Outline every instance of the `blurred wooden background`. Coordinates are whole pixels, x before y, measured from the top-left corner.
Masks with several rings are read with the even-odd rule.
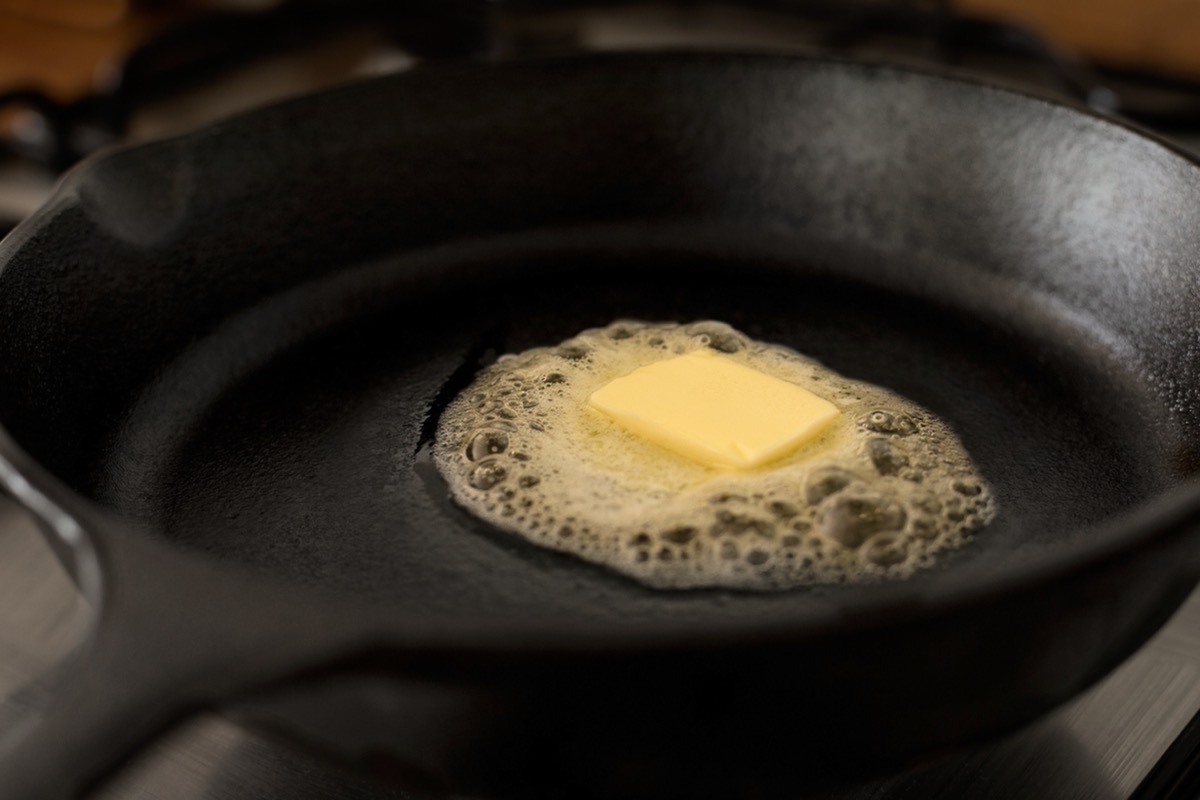
[[[953,0],[952,7],[964,12],[1017,22],[1033,29],[1072,54],[1107,64],[1169,75],[1200,79],[1200,3],[1195,0]]]
[[[264,8],[276,4],[275,0],[221,0],[181,2],[121,0],[0,0],[0,91],[33,86],[62,102],[75,99],[103,86],[129,51],[139,42],[165,27],[212,8]]]
[[[156,31],[209,8],[263,8],[279,4],[281,0],[191,0],[180,2],[140,0],[0,0],[0,91],[32,85],[60,100],[71,100],[101,87],[131,47]],[[1196,0],[951,0],[951,8],[962,12],[1015,22],[1032,28],[1069,53],[1112,65],[1200,80],[1200,3]]]

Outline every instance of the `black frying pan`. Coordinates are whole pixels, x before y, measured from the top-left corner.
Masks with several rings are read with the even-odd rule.
[[[10,741],[0,771],[5,798],[70,797],[188,709],[219,703],[239,706],[245,718],[346,756],[389,764],[460,790],[520,796],[677,797],[788,794],[824,778],[893,767],[1013,728],[1082,690],[1129,654],[1163,622],[1196,582],[1200,496],[1200,169],[1189,159],[1125,127],[1037,99],[963,81],[854,62],[660,53],[437,69],[361,84],[250,114],[180,139],[112,153],[77,169],[43,210],[0,245],[0,477],[71,549],[80,583],[100,596],[99,629],[47,717]],[[584,562],[528,546],[454,508],[422,455],[442,404],[494,354],[557,341],[615,318],[718,319],[905,394],[950,420],[996,492],[1000,514],[967,546],[913,580],[756,594],[652,591]]]

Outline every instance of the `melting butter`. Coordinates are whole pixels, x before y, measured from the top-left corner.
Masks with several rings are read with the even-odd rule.
[[[707,465],[722,468],[742,469],[759,466],[783,455],[819,435],[840,412],[836,406],[804,388],[743,365],[705,348],[641,367],[599,388],[587,399],[590,406],[606,414],[628,430],[662,446]]]
[[[501,357],[449,404],[440,418],[433,449],[434,461],[459,505],[488,522],[539,544],[601,564],[657,588],[723,587],[769,591],[814,583],[905,576],[932,563],[938,553],[958,546],[992,519],[996,510],[992,493],[951,429],[929,412],[884,388],[847,378],[785,347],[754,341],[721,322],[654,323],[622,320],[559,344]],[[644,368],[673,363],[730,365],[737,376],[743,370],[797,389],[818,402],[809,426],[786,419],[732,464],[669,445],[588,404],[622,379]],[[656,405],[652,392],[635,393],[661,421],[688,398],[685,393]],[[755,414],[752,399],[733,388],[735,414]],[[712,433],[684,425],[685,433],[702,440]]]

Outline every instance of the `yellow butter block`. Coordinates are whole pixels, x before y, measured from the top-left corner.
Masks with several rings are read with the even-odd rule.
[[[589,406],[607,415],[628,430],[670,450],[707,465],[721,468],[748,469],[783,456],[819,435],[840,412],[835,405],[802,388],[706,350],[698,350],[682,356],[647,365],[598,389],[588,398]]]

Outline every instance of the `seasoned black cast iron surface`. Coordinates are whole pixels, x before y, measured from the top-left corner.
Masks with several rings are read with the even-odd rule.
[[[919,302],[801,275],[762,281],[750,275],[753,258],[591,256],[568,251],[547,256],[539,279],[516,278],[526,265],[490,261],[499,285],[423,293],[416,303],[400,300],[375,320],[354,322],[338,334],[288,354],[242,384],[216,386],[212,397],[196,405],[195,389],[214,368],[206,356],[227,349],[203,344],[177,368],[187,376],[136,411],[105,471],[119,478],[100,487],[106,500],[153,520],[186,546],[311,583],[401,601],[406,608],[484,615],[540,614],[599,617],[745,615],[812,601],[805,591],[730,600],[726,592],[665,593],[648,590],[567,556],[549,554],[486,527],[447,502],[441,477],[418,455],[426,416],[457,367],[503,352],[564,340],[585,326],[601,325],[619,316],[661,319],[721,318],[765,340],[788,343],[848,373],[896,388],[951,419],[996,489],[1005,513],[968,548],[945,563],[1021,556],[1018,548],[1047,543],[1124,509],[1167,483],[1170,468],[1154,458],[1154,412],[1119,375],[1103,375],[1077,354],[1056,367],[1088,382],[1070,385],[1034,366],[1037,344],[996,341],[971,323]],[[194,427],[177,425],[184,407]]]

